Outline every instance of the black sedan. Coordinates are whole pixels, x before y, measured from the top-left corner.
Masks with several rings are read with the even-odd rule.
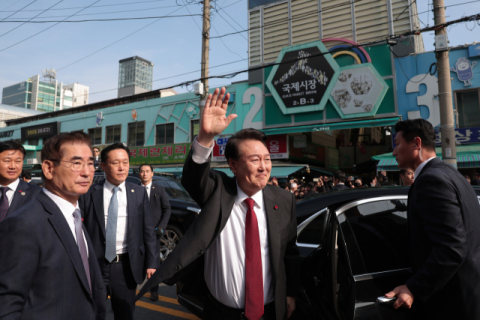
[[[410,276],[407,253],[407,213],[408,187],[384,187],[339,191],[315,196],[297,203],[297,242],[301,257],[301,293],[296,302],[296,310],[291,319],[405,319],[408,315],[405,309],[395,310],[387,303],[380,303],[377,299],[397,286],[404,284]],[[182,292],[185,284],[179,283],[177,287],[179,302],[197,316],[201,316],[203,302],[201,298]],[[480,196],[480,189],[476,189],[477,195]]]
[[[165,260],[170,253],[172,252],[176,245],[195,218],[200,212],[200,208],[191,198],[181,184],[177,181],[171,178],[163,176],[152,176],[153,183],[157,184],[165,188],[166,193],[168,194],[171,207],[171,214],[170,219],[167,225],[166,230],[161,239],[160,254],[161,261]],[[141,182],[137,174],[130,173],[125,181],[140,185]],[[101,183],[105,178],[103,171],[95,174],[93,183]]]

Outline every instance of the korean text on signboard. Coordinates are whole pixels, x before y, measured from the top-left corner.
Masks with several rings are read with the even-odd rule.
[[[50,123],[49,123],[21,128],[21,136],[22,140],[34,139],[46,137],[50,137],[58,134],[59,132],[59,122],[52,122]]]
[[[14,130],[10,130],[8,131],[0,132],[0,138],[8,138],[13,136]]]
[[[455,129],[455,136],[456,142],[462,144],[466,144],[479,143],[480,141],[480,127],[473,127],[469,128],[459,128]],[[441,145],[441,133],[439,128],[435,130],[437,138],[436,141],[436,145],[439,146]]]
[[[285,105],[286,108],[293,108],[319,104],[327,89],[327,87],[335,72],[326,59],[321,53],[317,46],[313,46],[305,49],[286,52],[273,78],[272,83],[275,89]]]
[[[173,144],[159,145],[147,147],[130,148],[130,165],[151,164],[171,164],[184,163],[185,161],[191,145],[191,143],[185,143],[183,144]]]

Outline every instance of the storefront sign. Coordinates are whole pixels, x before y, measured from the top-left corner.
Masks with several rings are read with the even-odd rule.
[[[13,136],[14,130],[10,130],[8,131],[0,132],[0,138],[8,138]]]
[[[186,159],[188,153],[190,149],[191,143],[185,143],[181,144],[170,144],[147,147],[130,148],[130,165],[153,164],[171,164],[184,163]]]
[[[266,84],[284,114],[291,114],[323,110],[328,99],[328,95],[338,76],[338,72],[339,66],[329,53],[321,41],[287,47],[282,50],[266,82]]]
[[[270,154],[272,160],[279,159],[288,159],[287,136],[285,135],[273,135],[268,137],[267,141],[266,141]],[[225,148],[228,141],[228,137],[221,137],[215,140],[215,145],[213,149],[212,162],[222,162],[226,161],[225,154]]]
[[[374,116],[378,109],[388,89],[388,85],[386,83],[378,73],[371,63],[364,63],[366,64],[355,65],[341,68],[341,72],[331,93],[331,101],[337,111],[343,119]]]
[[[457,143],[461,144],[465,144],[480,143],[480,128],[478,127],[474,127],[470,128],[459,128],[455,129],[455,138]],[[439,128],[435,130],[437,138],[436,141],[436,145],[440,146],[441,144],[441,133]]]
[[[471,57],[479,57],[480,55],[480,44],[478,43],[474,45],[470,45],[468,48],[468,56]]]
[[[46,137],[50,137],[56,135],[60,132],[59,128],[60,126],[60,122],[51,122],[53,123],[49,123],[21,128],[21,139],[24,140],[41,138]]]
[[[307,144],[307,139],[306,135],[297,135],[293,136],[293,144],[294,148],[306,148]]]
[[[464,86],[471,86],[471,79],[472,81],[474,75],[473,73],[473,69],[476,65],[477,61],[471,62],[467,59],[465,57],[461,57],[456,61],[455,66],[450,69],[453,72],[457,73],[458,80],[464,82]]]

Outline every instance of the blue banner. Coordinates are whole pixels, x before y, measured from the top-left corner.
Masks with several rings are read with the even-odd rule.
[[[455,129],[455,137],[457,142],[461,144],[468,144],[479,143],[480,141],[480,127],[473,127],[469,128],[459,128]],[[437,136],[436,145],[439,146],[441,145],[441,137],[440,130],[439,128],[435,130]]]

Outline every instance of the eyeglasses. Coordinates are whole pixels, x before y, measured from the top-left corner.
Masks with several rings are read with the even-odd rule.
[[[62,160],[50,159],[50,161],[59,162],[66,162],[71,164],[70,166],[66,166],[68,167],[73,171],[78,172],[82,170],[86,166],[89,171],[95,171],[95,166],[93,162],[89,162],[85,163],[81,161],[76,160],[72,161]]]

